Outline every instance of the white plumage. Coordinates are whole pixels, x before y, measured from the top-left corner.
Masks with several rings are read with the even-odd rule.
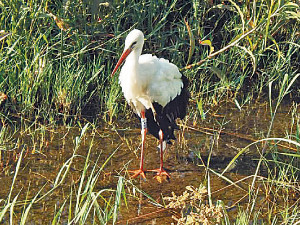
[[[131,48],[132,43],[136,43],[130,54],[128,55],[120,73],[119,80],[124,96],[131,106],[132,104],[138,114],[144,109],[152,108],[152,102],[156,102],[164,107],[178,95],[179,95],[183,86],[181,78],[182,76],[177,67],[172,63],[165,59],[156,57],[149,54],[140,55],[141,53],[144,41],[144,36],[142,32],[135,29],[128,34],[125,43],[125,51]]]

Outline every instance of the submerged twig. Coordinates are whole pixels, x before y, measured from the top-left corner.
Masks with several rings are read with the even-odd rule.
[[[215,132],[219,132],[220,134],[224,134],[236,137],[240,139],[242,139],[254,142],[258,142],[260,140],[255,139],[252,137],[248,135],[236,133],[233,133],[222,130],[216,130],[212,128],[203,127],[195,128],[193,127],[180,124],[179,126],[183,126],[191,130],[192,130],[203,133],[211,135],[213,135],[213,133],[206,132],[208,131]],[[285,145],[278,143],[273,140],[268,141],[273,145],[277,145],[279,147],[288,149],[292,151],[296,152],[298,151],[297,148],[294,148],[290,146]],[[201,130],[202,129],[204,130]]]
[[[163,208],[158,210],[157,210],[153,212],[148,213],[134,217],[135,218],[131,218],[126,220],[119,221],[115,224],[130,224],[142,219],[147,220],[152,216],[155,215],[156,217],[158,213],[159,214],[165,212],[169,212],[173,214],[178,214],[177,212],[172,209],[168,208]]]

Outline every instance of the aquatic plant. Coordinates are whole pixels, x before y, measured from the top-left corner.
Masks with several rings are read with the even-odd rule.
[[[173,217],[177,222],[178,225],[182,225],[186,224],[193,225],[201,224],[205,225],[216,224],[220,224],[222,220],[223,214],[223,210],[221,204],[215,205],[210,205],[206,204],[205,198],[207,197],[207,191],[205,187],[200,185],[199,189],[191,186],[187,186],[185,191],[182,195],[178,196],[172,191],[172,197],[164,197],[164,200],[171,202],[166,206],[167,208],[180,209],[182,218]]]

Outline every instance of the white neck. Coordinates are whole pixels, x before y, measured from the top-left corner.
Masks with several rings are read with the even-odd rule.
[[[137,48],[133,50],[128,56],[126,60],[126,62],[129,62],[131,64],[132,63],[137,65],[139,60],[140,54],[141,56],[142,48]]]

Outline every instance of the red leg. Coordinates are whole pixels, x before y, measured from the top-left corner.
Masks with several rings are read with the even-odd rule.
[[[160,151],[160,167],[159,169],[149,170],[150,171],[157,172],[156,176],[161,176],[166,175],[164,176],[170,177],[170,176],[163,168],[163,134],[162,130],[159,131],[159,135]]]
[[[142,176],[142,178],[146,179],[143,166],[144,162],[144,151],[145,139],[147,131],[147,126],[145,114],[145,111],[142,111],[141,114],[141,120],[142,128],[141,132],[142,138],[141,155],[140,164],[140,169],[136,170],[131,170],[127,172],[133,173],[132,178],[135,178],[140,175]]]

